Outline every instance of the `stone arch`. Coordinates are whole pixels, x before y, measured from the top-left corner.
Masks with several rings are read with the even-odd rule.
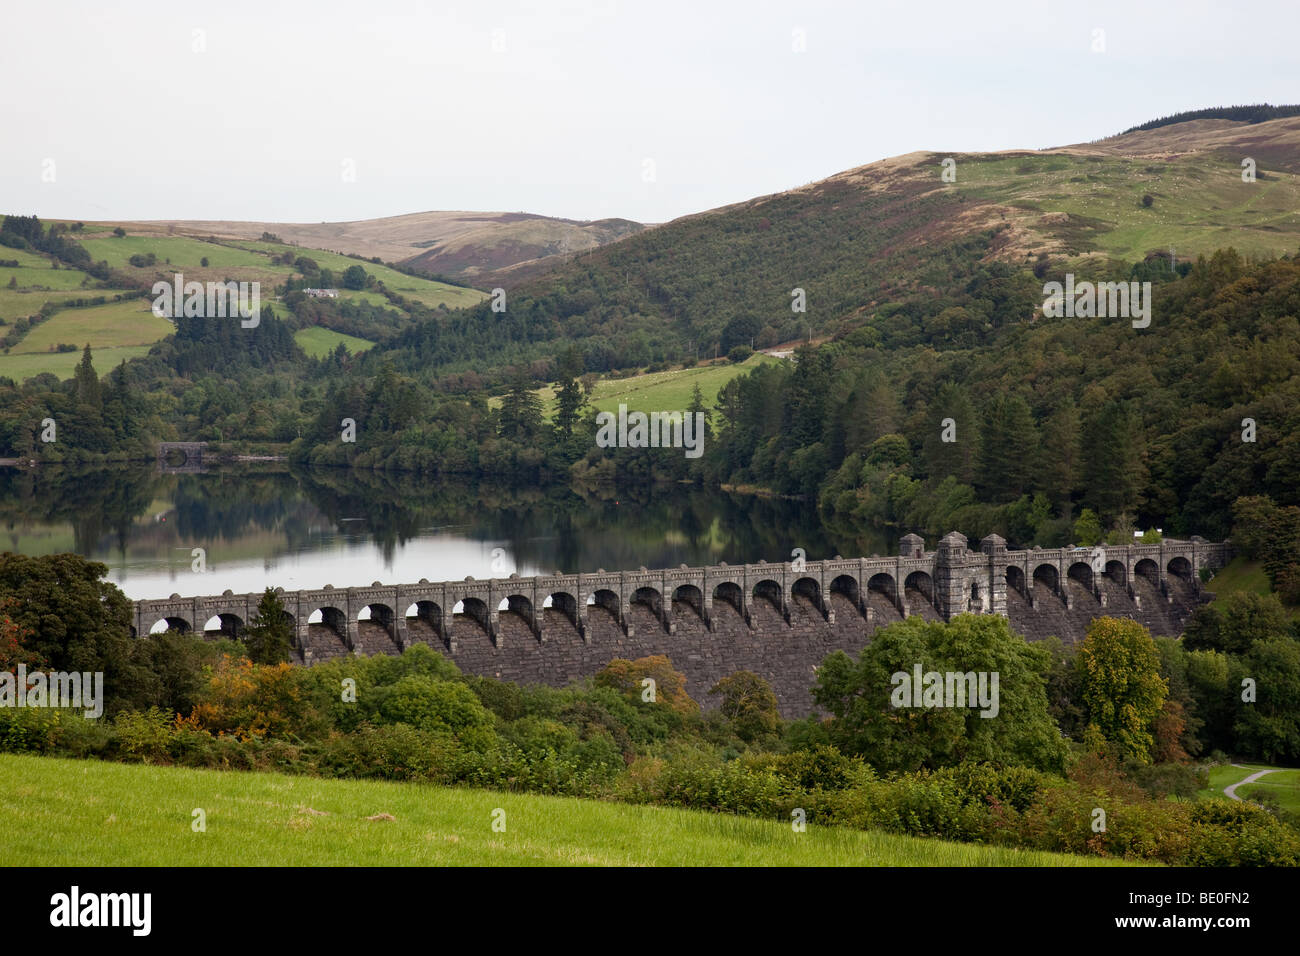
[[[927,603],[934,605],[934,586],[932,577],[925,571],[918,570],[910,573],[904,581],[904,591],[912,590],[922,595]]]
[[[1127,569],[1123,562],[1111,560],[1106,562],[1103,576],[1109,579],[1122,587],[1127,585],[1128,581],[1128,574]]]
[[[246,626],[244,621],[239,616],[232,613],[224,612],[213,615],[204,623],[203,636],[219,635],[238,639]]]
[[[1034,568],[1033,575],[1033,581],[1035,585],[1041,584],[1052,593],[1060,594],[1060,588],[1059,571],[1056,565],[1044,563]]]
[[[1159,567],[1155,560],[1148,558],[1143,558],[1136,563],[1134,567],[1134,576],[1144,578],[1150,582],[1153,586],[1159,587]]]
[[[502,628],[511,626],[508,622],[513,618],[527,628],[531,635],[539,641],[543,640],[540,620],[536,617],[532,600],[524,594],[515,593],[508,595],[499,602],[497,609],[497,620],[496,624],[498,636],[502,634]]]
[[[663,610],[663,598],[661,593],[658,589],[648,586],[636,588],[629,601],[630,605],[640,604],[648,608],[651,613],[657,618],[662,618]]]
[[[436,642],[449,647],[449,635],[443,633],[443,610],[437,602],[426,600],[419,600],[408,606],[405,613],[407,632],[411,640],[432,644]]]
[[[1018,566],[1013,565],[1007,567],[1005,573],[1005,578],[1008,590],[1013,591],[1024,597],[1028,597],[1024,570]]]
[[[587,607],[598,607],[608,612],[615,621],[621,621],[621,604],[618,594],[608,589],[598,589],[589,594],[586,600]]]
[[[372,602],[361,607],[358,611],[357,619],[358,623],[365,621],[388,628],[390,629],[396,617],[394,609],[389,605],[378,602]]]
[[[561,591],[550,594],[544,602],[543,613],[548,606],[553,610],[565,616],[576,628],[580,627],[579,618],[579,607],[576,597],[568,592]]]
[[[336,607],[330,606],[322,606],[313,610],[308,618],[308,626],[323,627],[333,631],[342,641],[346,642],[348,637],[347,616],[343,611]]]
[[[713,593],[713,600],[722,602],[731,605],[740,614],[744,614],[744,593],[741,587],[733,582],[722,582],[715,586]]]
[[[467,597],[458,601],[453,608],[453,619],[457,616],[462,616],[474,620],[482,627],[485,632],[491,633],[490,618],[488,606],[482,599],[474,597]]]
[[[148,632],[150,634],[161,634],[171,629],[181,633],[189,633],[194,630],[188,619],[175,615],[170,615],[159,619],[152,625]],[[164,625],[161,629],[158,625]]]
[[[528,621],[532,621],[533,611],[532,600],[525,595],[513,594],[504,598],[497,608],[499,612],[516,614]]]
[[[752,589],[752,596],[756,601],[761,598],[771,603],[779,612],[783,606],[781,585],[774,580],[765,579],[757,582]]]
[[[1067,570],[1067,578],[1078,582],[1091,592],[1094,588],[1094,576],[1093,569],[1090,563],[1082,562],[1075,562],[1070,564]]]
[[[1168,573],[1186,581],[1191,581],[1193,576],[1192,567],[1191,562],[1185,557],[1181,556],[1177,556],[1168,561],[1167,568]]]
[[[690,606],[703,621],[704,618],[704,605],[703,594],[699,587],[691,584],[683,584],[675,588],[672,594],[672,601],[674,605],[679,604]]]
[[[874,592],[885,596],[891,606],[897,606],[899,597],[897,590],[897,583],[895,577],[889,573],[881,572],[872,575],[868,582],[867,590],[869,594]]]
[[[829,588],[830,594],[843,594],[855,607],[861,605],[861,592],[858,580],[852,575],[845,574],[835,577],[831,582]]]
[[[805,596],[816,608],[821,606],[821,585],[815,578],[805,576],[798,579],[792,585],[791,592],[792,596]]]

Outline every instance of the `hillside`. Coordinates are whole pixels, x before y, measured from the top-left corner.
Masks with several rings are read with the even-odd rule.
[[[0,755],[0,824],[9,835],[0,851],[0,866],[190,866],[271,865],[278,866],[551,865],[642,866],[1061,866],[1110,864],[1098,859],[814,826],[796,834],[788,824],[694,811],[612,804],[598,801],[383,782],[324,780],[275,774],[133,766],[92,761]],[[206,831],[193,833],[191,807],[204,810]],[[493,831],[493,812],[504,809],[505,832]]]
[[[413,330],[394,343],[408,368],[488,366],[519,361],[520,353],[509,345],[527,343],[534,356],[554,351],[545,342],[584,340],[589,371],[674,360],[744,340],[763,348],[785,341],[850,329],[905,306],[924,310],[944,295],[978,294],[987,303],[982,322],[996,326],[1031,319],[1043,298],[1026,285],[1020,295],[1008,295],[1007,277],[1045,257],[1054,268],[1116,279],[1143,260],[1182,263],[1231,245],[1244,256],[1279,256],[1300,247],[1300,117],[1257,123],[1197,119],[1077,145],[1044,150],[975,154],[913,153],[852,169],[802,187],[685,217],[598,248],[514,290],[507,316],[482,312],[457,323],[467,333],[449,344],[448,328]],[[1257,163],[1256,182],[1243,183],[1241,161],[1248,156]],[[943,159],[955,160],[956,182],[942,182]],[[806,294],[807,312],[792,311],[794,289]]]
[[[256,241],[269,232],[289,244],[406,264],[422,273],[445,276],[488,289],[499,283],[512,284],[548,268],[552,259],[587,251],[641,230],[643,225],[622,218],[585,222],[523,213],[435,211],[349,222],[295,223],[189,220],[124,222],[130,233],[148,236],[187,236]]]
[[[411,313],[460,308],[482,301],[486,294],[476,289],[409,275],[388,266],[323,250],[263,241],[170,235],[113,224],[53,223],[90,258],[79,267],[33,249],[0,245],[0,327],[3,331],[0,376],[20,381],[42,373],[69,378],[85,344],[92,346],[101,375],[124,359],[141,357],[174,330],[171,321],[152,315],[147,294],[156,280],[172,282],[178,272],[191,282],[233,281],[261,283],[261,303],[294,323],[294,328],[314,333],[306,337],[308,355],[319,355],[326,342],[357,352],[411,319]],[[340,286],[338,300],[281,302],[275,292],[287,284]],[[340,282],[345,269],[360,265],[367,277],[367,288],[348,289]]]

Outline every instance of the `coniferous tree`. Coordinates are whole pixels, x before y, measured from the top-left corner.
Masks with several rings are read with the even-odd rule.
[[[74,377],[76,398],[79,403],[87,405],[96,410],[100,410],[102,406],[100,382],[94,369],[90,344],[85,345],[82,358],[76,369]]]
[[[290,620],[276,591],[268,586],[259,602],[256,615],[245,630],[242,638],[247,648],[249,659],[256,663],[275,664],[288,661],[293,635]]]
[[[509,391],[505,397],[500,411],[499,426],[501,437],[523,443],[533,442],[542,430],[542,401],[532,390],[532,383],[525,370],[519,369],[513,377]]]

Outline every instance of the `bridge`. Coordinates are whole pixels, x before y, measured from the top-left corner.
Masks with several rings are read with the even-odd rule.
[[[1030,641],[1054,635],[1068,642],[1081,639],[1090,619],[1106,614],[1138,619],[1156,634],[1179,634],[1185,619],[1202,599],[1199,572],[1227,564],[1232,546],[1200,539],[1090,548],[1009,550],[1001,536],[987,535],[975,552],[959,532],[951,532],[930,552],[919,535],[903,535],[896,556],[662,569],[433,582],[279,592],[294,634],[293,659],[304,664],[347,654],[398,653],[415,643],[426,643],[448,654],[464,671],[518,681],[561,684],[589,675],[613,658],[665,653],[688,675],[688,690],[701,701],[714,680],[740,669],[754,670],[771,680],[786,713],[805,711],[812,669],[832,650],[860,651],[875,629],[913,615],[945,621],[960,613],[1000,614]],[[146,634],[162,622],[173,629],[237,636],[255,614],[261,593],[136,600],[133,633]]]
[[[207,443],[203,442],[160,442],[157,447],[157,459],[159,470],[163,473],[197,473],[202,471],[202,455]],[[185,458],[182,464],[176,465],[170,464],[171,455],[176,452],[184,453]]]

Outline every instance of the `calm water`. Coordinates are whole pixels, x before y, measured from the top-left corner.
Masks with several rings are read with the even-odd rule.
[[[803,548],[808,559],[894,552],[893,535],[851,540],[831,536],[818,521],[815,505],[674,486],[638,490],[537,488],[422,482],[410,476],[329,470],[300,472],[275,464],[186,475],[161,475],[150,465],[83,471],[44,467],[32,470],[0,468],[0,549],[37,555],[71,550],[108,565],[110,578],[131,598],[258,591],[269,585],[287,589],[405,583],[547,572],[584,572],[649,567],[790,560],[792,548]],[[195,548],[202,548],[206,571],[194,572]]]

